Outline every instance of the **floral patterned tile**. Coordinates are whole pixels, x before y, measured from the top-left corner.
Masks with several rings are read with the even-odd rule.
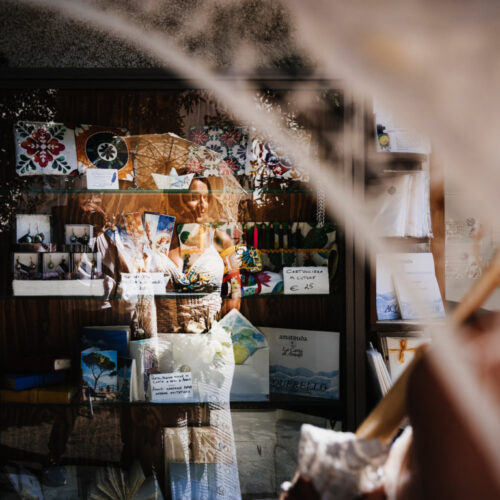
[[[282,145],[275,144],[255,134],[251,141],[246,166],[245,173],[250,176],[271,177],[308,182],[309,176],[306,170],[300,167]],[[304,131],[296,131],[294,134],[306,153],[309,154],[311,139],[311,133]]]
[[[47,122],[17,122],[14,126],[14,131],[16,151],[16,173],[21,176],[34,175],[74,175],[78,173],[74,131],[61,123]]]
[[[206,147],[220,154],[234,175],[244,175],[247,156],[248,140],[248,134],[246,129],[237,127],[235,128],[198,126],[190,129],[189,136],[189,140],[198,145]]]

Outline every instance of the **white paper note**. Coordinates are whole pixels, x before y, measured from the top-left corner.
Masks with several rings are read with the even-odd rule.
[[[151,394],[151,401],[156,402],[169,402],[187,399],[188,400],[193,398],[193,384],[191,372],[172,372],[174,373],[152,374],[150,376]]]
[[[95,169],[87,169],[86,173],[87,179],[87,189],[91,190],[115,190],[119,189],[118,176],[117,170],[113,169],[101,169],[99,168]]]
[[[166,286],[168,281],[168,277],[166,277],[161,273],[121,273],[121,283],[122,295],[125,297],[140,295],[164,295],[166,292]]]

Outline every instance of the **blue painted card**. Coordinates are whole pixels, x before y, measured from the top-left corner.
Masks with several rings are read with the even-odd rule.
[[[130,328],[127,326],[87,326],[82,329],[82,349],[93,348],[101,350],[113,350],[117,351],[119,356],[124,357],[128,357],[129,353],[129,348]]]

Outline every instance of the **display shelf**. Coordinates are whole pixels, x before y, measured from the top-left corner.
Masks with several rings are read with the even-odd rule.
[[[163,487],[165,481],[163,428],[179,426],[180,420],[190,427],[211,425],[211,410],[271,412],[281,409],[343,422],[344,429],[353,430],[361,412],[357,401],[363,379],[357,373],[359,362],[355,357],[354,318],[364,323],[362,309],[354,310],[354,263],[352,234],[339,229],[337,234],[338,260],[335,275],[330,278],[330,294],[314,295],[257,294],[244,297],[239,305],[241,313],[255,326],[318,331],[339,332],[339,391],[342,399],[334,400],[275,394],[267,401],[239,401],[220,403],[181,402],[169,403],[100,401],[93,404],[94,419],[90,418],[89,403],[81,400],[81,390],[70,404],[1,403],[0,428],[15,435],[10,429],[23,426],[28,444],[17,442],[6,452],[14,457],[16,450],[36,450],[35,435],[52,425],[49,438],[50,457],[58,460],[70,442],[76,454],[93,453],[100,459],[100,436],[117,436],[116,454],[119,460],[138,458],[145,470],[156,469]],[[70,380],[77,385],[82,326],[130,324],[134,296],[129,302],[117,293],[111,297],[79,295],[11,295],[13,234],[4,234],[3,288],[0,292],[2,327],[2,359],[5,363],[13,353],[22,355],[28,351],[48,355],[57,351],[65,354],[76,363]],[[150,211],[175,216],[178,223],[193,222],[181,202],[186,194],[199,194],[203,191],[145,189],[135,188],[132,183],[120,182],[120,190],[87,190],[84,178],[58,179],[14,178],[14,168],[4,169],[5,184],[0,189],[0,202],[14,201],[17,213],[52,215],[54,235],[62,235],[65,224],[87,223],[93,226],[95,236],[122,214]],[[56,119],[68,123],[109,123],[126,127],[134,134],[151,133],[158,130],[173,130],[180,134],[179,123],[170,111],[176,101],[164,90],[155,89],[131,98],[132,90],[111,92],[105,96],[98,90],[59,91],[55,98]],[[235,218],[238,223],[280,221],[286,223],[319,221],[317,191],[308,183],[272,179],[253,189],[254,183],[247,177],[238,179],[244,189],[221,190],[221,184],[213,184],[208,196],[223,193],[242,201]],[[317,108],[310,120],[319,141],[321,158],[332,160],[350,188],[354,163],[343,148],[333,152],[320,131],[340,131],[347,121],[342,112],[334,115],[328,107]],[[172,302],[205,297],[207,293],[173,292],[155,296],[158,332],[172,332],[169,313]],[[223,299],[221,317],[233,306],[232,299]],[[117,284],[119,265],[108,270]],[[213,110],[200,108],[200,116],[210,116]],[[213,222],[225,222],[224,218],[209,214]],[[36,456],[33,462],[43,462],[47,456]],[[329,346],[329,358],[338,353]],[[5,133],[11,134],[11,123]]]
[[[429,157],[427,154],[418,153],[402,152],[379,152],[372,150],[368,152],[368,163],[380,163],[384,164],[399,163],[421,163],[427,161]]]
[[[148,401],[136,401],[132,402],[120,401],[104,401],[92,404],[92,411],[98,411],[102,408],[145,407],[172,407],[179,408],[186,407],[186,408],[203,406],[207,407],[211,406],[221,406],[217,403],[199,402],[183,402],[161,403],[156,403]],[[41,408],[48,407],[53,409],[62,408],[88,409],[90,412],[90,406],[88,402],[76,400],[69,403],[40,403],[12,402],[2,401],[1,404],[3,407],[20,408]]]
[[[231,408],[234,409],[302,409],[310,407],[327,409],[341,414],[344,410],[344,402],[341,400],[331,400],[281,394],[271,394],[269,401],[260,401],[256,402],[248,401],[231,401]]]
[[[427,327],[438,326],[445,326],[447,321],[443,320],[421,320],[381,320],[377,321],[371,325],[371,330],[375,332],[390,332],[409,331],[414,330],[423,329]]]
[[[194,190],[167,189],[163,190],[139,189],[134,188],[128,189],[114,189],[106,190],[84,189],[63,188],[63,189],[53,188],[31,188],[29,189],[20,189],[19,193],[28,195],[33,194],[131,194],[168,194],[172,195],[195,194],[204,194],[205,192]],[[218,194],[225,193],[238,194],[242,193],[249,194],[253,194],[256,192],[263,194],[314,194],[315,190],[311,188],[291,189],[286,187],[282,189],[270,189],[262,188],[237,190],[233,189],[221,190],[211,189],[207,192],[210,194]],[[10,190],[0,189],[0,195],[6,196]]]
[[[322,407],[334,410],[339,411],[344,409],[344,403],[340,400],[331,400],[298,396],[293,396],[281,394],[271,394],[270,399],[265,401],[231,401],[230,405],[232,409],[281,409],[311,407]],[[97,403],[93,402],[92,407],[94,411],[100,408],[137,407],[205,407],[209,409],[219,408],[223,406],[227,406],[229,402],[166,402],[136,401],[132,402],[111,400],[109,401],[101,401]],[[54,408],[63,407],[85,408],[90,409],[89,402],[80,400],[78,397],[70,403],[37,403],[1,401],[1,406],[20,407],[28,407],[41,408],[47,406]]]
[[[229,407],[231,411],[249,411],[253,410],[266,411],[285,410],[318,416],[343,422],[346,414],[344,401],[338,400],[328,400],[280,395],[271,395],[271,399],[267,401],[253,402],[242,402],[238,401],[221,403],[155,403],[143,401],[139,402],[114,402],[94,404],[91,410],[87,402],[64,404],[51,404],[2,402],[4,412],[30,411],[35,412],[43,410],[47,413],[66,411],[91,418],[92,414],[108,410],[122,412],[128,410],[134,412],[140,411],[173,412],[177,414],[188,411],[198,411],[204,413]]]
[[[431,243],[433,238],[431,237],[410,237],[407,236],[403,237],[380,237],[380,240],[381,239],[389,244],[398,243],[418,244],[419,243]]]
[[[103,295],[59,295],[47,293],[48,294],[32,294],[24,293],[21,295],[10,295],[0,296],[0,300],[45,298],[49,299],[100,300],[129,300],[130,296],[126,298],[121,295],[114,295],[107,297]],[[246,296],[241,298],[243,300],[249,300],[267,298],[317,298],[327,298],[331,294],[287,294],[279,293],[273,294],[255,294]],[[158,295],[154,296],[155,300],[174,299],[172,300],[204,297],[211,294],[206,292],[173,292],[168,294]],[[141,297],[150,298],[154,295],[138,295],[132,297]],[[103,280],[94,280],[98,282]]]
[[[104,295],[104,279],[90,279],[88,280],[12,280],[14,297],[52,296],[63,297],[67,296],[72,297],[78,296],[85,297],[97,297],[102,298]]]

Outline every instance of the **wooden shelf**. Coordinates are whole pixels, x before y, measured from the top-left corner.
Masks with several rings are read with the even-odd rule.
[[[385,164],[389,165],[393,163],[421,163],[427,161],[429,157],[427,154],[415,153],[391,152],[385,152],[369,151],[368,156],[368,163],[377,164]]]
[[[385,321],[376,321],[376,323],[372,324],[370,328],[371,331],[380,332],[393,332],[404,331],[421,330],[427,327],[432,326],[443,326],[446,324],[445,320],[426,321],[410,320],[387,320]]]
[[[380,238],[389,243],[405,243],[409,244],[424,243],[428,243],[432,242],[433,237],[420,237],[422,238],[416,237],[382,237]]]
[[[344,402],[340,400],[332,400],[282,394],[271,394],[269,401],[230,401],[231,410],[277,410],[282,409],[304,413],[320,414],[331,418],[341,419],[344,414]],[[137,401],[131,402],[115,400],[92,403],[94,412],[107,408],[164,408],[167,412],[168,406],[180,411],[184,408],[197,407],[202,407],[209,410],[228,406],[227,403],[194,402],[178,403],[154,403],[150,401]],[[17,403],[2,401],[3,408],[26,408],[41,409],[47,407],[55,410],[64,408],[80,410],[88,409],[90,414],[89,403],[78,399],[68,404],[58,403]]]
[[[157,189],[123,189],[101,190],[78,188],[32,188],[30,189],[21,189],[19,193],[27,195],[45,194],[49,195],[58,194],[121,194],[131,195],[164,194],[180,195],[187,194],[197,194],[205,192],[193,190],[167,189],[163,190]],[[268,194],[315,194],[314,190],[310,188],[306,188],[300,189],[296,188],[270,189],[263,188],[253,189],[244,189],[240,190],[231,189],[223,190],[216,189],[208,190],[209,194],[220,194],[224,193],[237,194],[243,193],[247,194],[251,194],[258,192],[265,195]],[[0,194],[4,195],[8,194],[11,190],[0,189]]]
[[[119,295],[115,295],[108,297],[96,295],[61,295],[49,294],[43,295],[35,293],[31,295],[24,294],[20,295],[14,295],[0,296],[0,300],[39,299],[43,299],[64,300],[68,299],[77,300],[96,300],[100,301],[115,300],[128,300]],[[264,298],[285,298],[289,299],[294,298],[298,298],[305,299],[309,298],[313,299],[328,298],[331,294],[297,294],[270,293],[266,294],[255,294],[242,297],[242,300],[250,300]],[[147,298],[153,298],[156,300],[173,300],[204,297],[211,294],[207,292],[173,292],[168,294],[158,295],[143,295]]]

